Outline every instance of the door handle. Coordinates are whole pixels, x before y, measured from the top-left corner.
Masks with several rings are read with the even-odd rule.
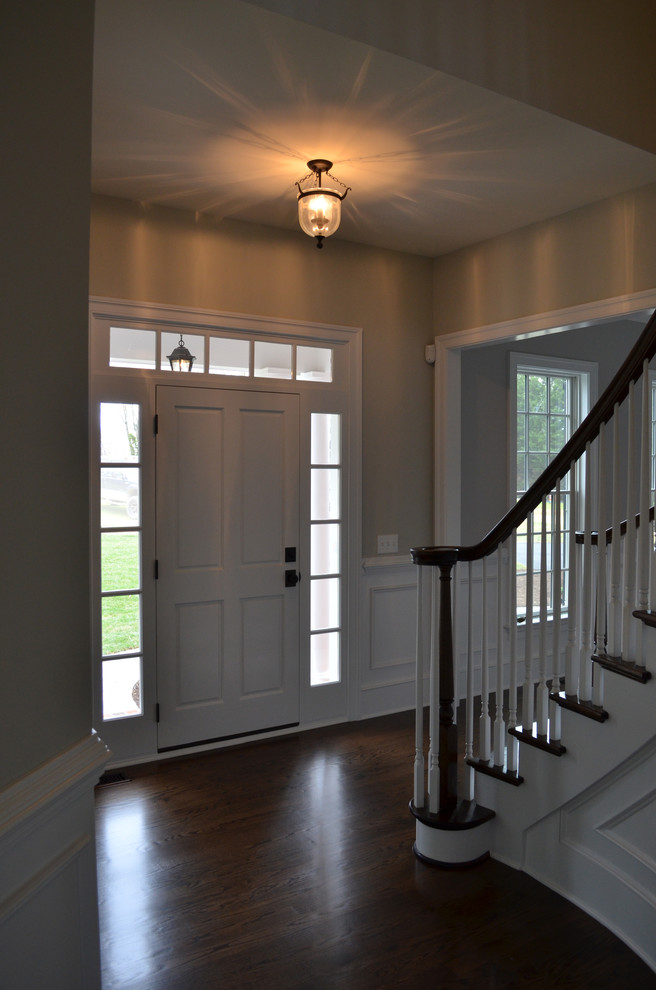
[[[290,570],[285,570],[285,587],[295,587],[299,582],[301,578],[301,575],[291,568]]]

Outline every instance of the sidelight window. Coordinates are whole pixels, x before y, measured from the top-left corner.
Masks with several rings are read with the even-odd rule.
[[[310,595],[310,681],[312,686],[338,682],[341,678],[340,652],[341,644],[341,595],[343,582],[340,551],[343,521],[342,516],[342,484],[341,415],[329,413],[312,413],[311,418],[311,502],[310,565],[311,580]]]
[[[102,402],[100,406],[100,541],[101,581],[100,593],[102,672],[102,716],[106,720],[142,715],[143,710],[141,693],[142,675],[142,623],[141,498],[142,466],[140,456],[140,408],[138,404]]]

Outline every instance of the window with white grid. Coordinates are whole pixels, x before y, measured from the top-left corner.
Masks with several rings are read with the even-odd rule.
[[[519,500],[548,466],[572,435],[589,410],[591,390],[596,386],[595,366],[588,363],[566,361],[529,355],[511,354],[511,400],[511,492],[514,500]],[[556,594],[560,596],[561,608],[565,607],[567,596],[570,515],[573,497],[572,482],[569,472],[561,482],[559,499],[554,491],[546,498],[546,552],[548,611],[552,612]],[[542,553],[542,505],[533,514],[533,533],[528,533],[526,523],[517,532],[517,618],[525,617],[527,604],[527,574],[532,560],[534,585],[533,610],[539,609],[538,587]],[[553,570],[553,544],[559,514],[560,518],[561,579],[559,588],[555,586]]]

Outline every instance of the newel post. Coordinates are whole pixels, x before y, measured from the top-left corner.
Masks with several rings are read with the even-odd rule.
[[[439,777],[439,811],[444,814],[452,812],[458,802],[457,787],[457,768],[458,752],[457,727],[454,721],[454,679],[451,581],[453,568],[456,559],[454,554],[453,558],[439,563],[440,599],[440,622],[438,648],[439,670],[439,748],[438,755]]]
[[[419,859],[438,866],[468,866],[479,862],[489,855],[489,830],[495,811],[477,804],[473,797],[459,800],[457,789],[458,750],[457,729],[454,719],[455,688],[454,683],[452,572],[460,554],[459,547],[423,547],[411,549],[411,556],[414,564],[433,568],[433,575],[438,577],[439,584],[434,590],[433,604],[439,607],[431,610],[431,762],[436,750],[439,784],[435,782],[429,767],[429,805],[425,805],[423,787],[423,757],[415,757],[415,801],[410,801],[410,810],[415,819],[416,836],[413,851]],[[415,728],[417,753],[422,745],[423,729],[423,699],[421,689],[423,667],[421,650],[422,628],[421,581],[418,582],[417,719]],[[432,637],[438,628],[437,641]],[[436,626],[436,610],[440,617]],[[422,776],[418,787],[418,773]]]

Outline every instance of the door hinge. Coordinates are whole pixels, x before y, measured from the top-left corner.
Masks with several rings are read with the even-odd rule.
[[[155,707],[155,722],[158,723],[160,722],[160,704],[156,702]]]
[[[154,436],[158,436],[158,414],[154,414],[153,432]]]
[[[158,559],[154,559],[154,579],[158,581],[159,573],[159,564]]]

